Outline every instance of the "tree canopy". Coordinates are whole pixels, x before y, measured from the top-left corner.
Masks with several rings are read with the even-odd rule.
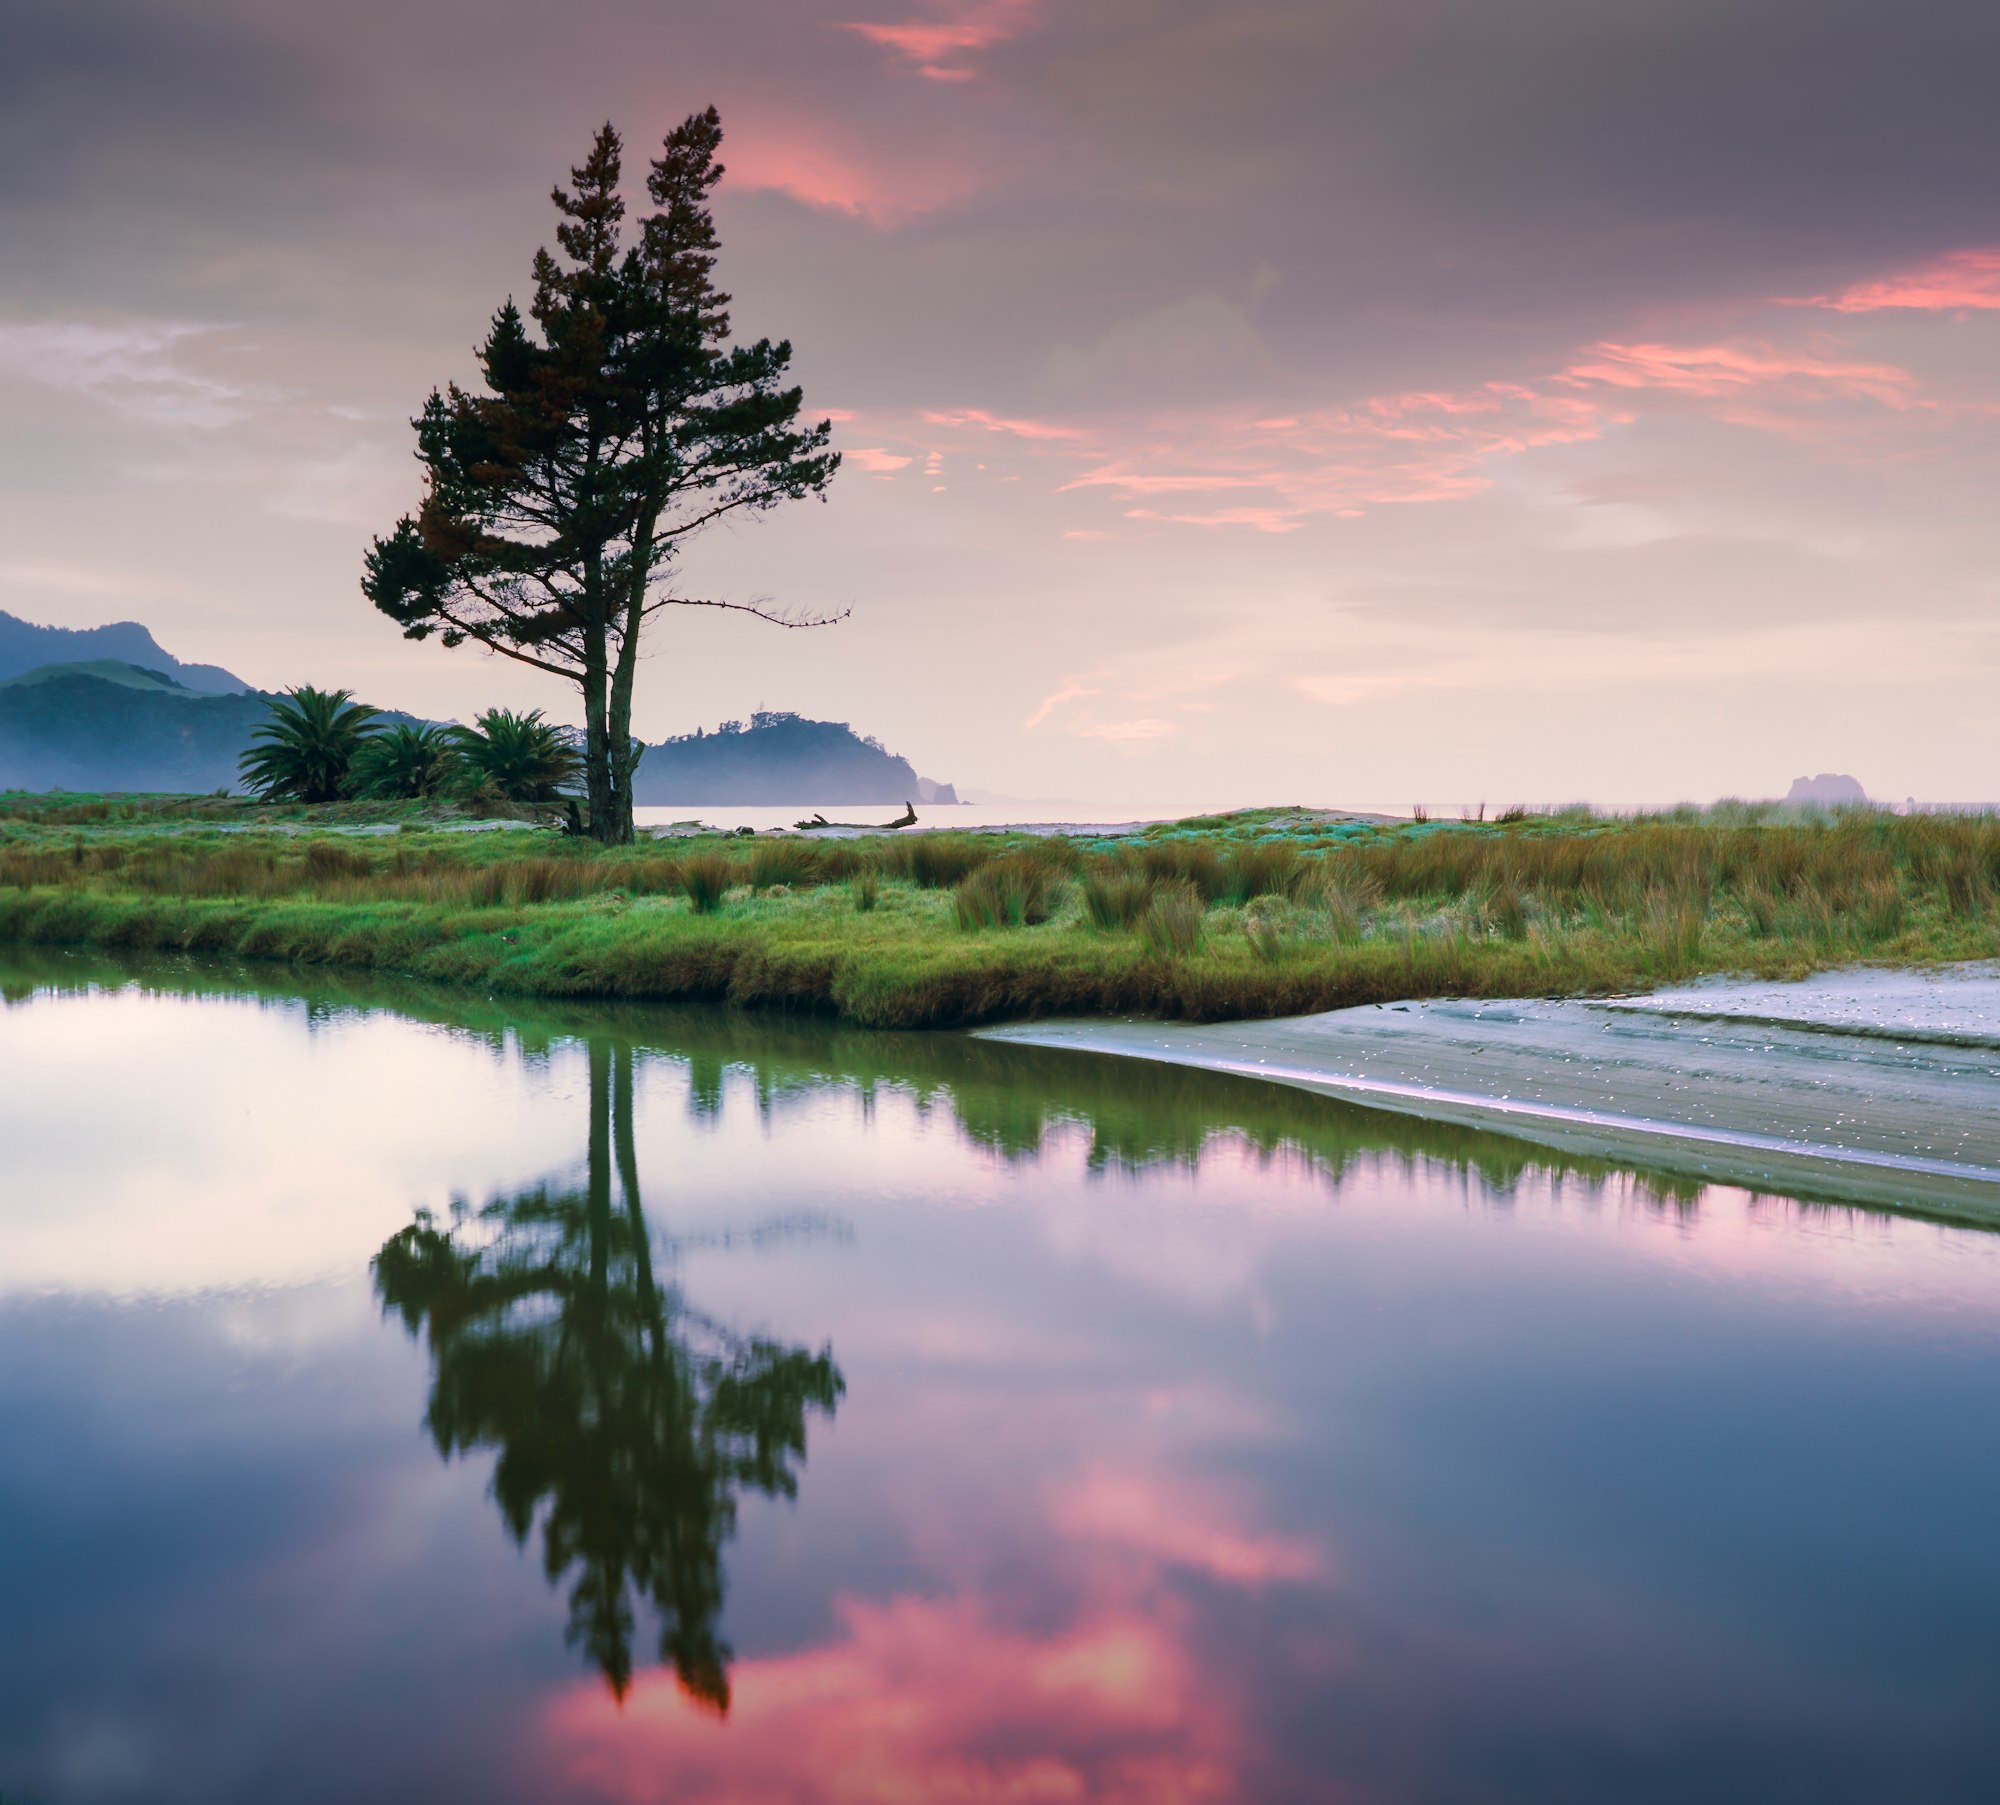
[[[426,488],[420,509],[370,546],[363,592],[411,638],[440,637],[448,647],[472,641],[574,683],[582,693],[590,832],[606,842],[632,837],[631,775],[641,749],[630,733],[634,679],[645,626],[667,607],[724,608],[795,627],[825,623],[751,602],[685,593],[676,566],[686,542],[716,522],[822,493],[838,467],[829,421],[801,422],[802,390],[789,382],[790,342],[731,343],[728,297],[713,282],[718,243],[708,199],[722,176],[720,119],[712,106],[669,133],[647,176],[651,210],[626,243],[621,139],[607,122],[566,189],[554,189],[557,250],[536,252],[529,319],[509,299],[477,352],[483,388],[434,390],[414,424]]]

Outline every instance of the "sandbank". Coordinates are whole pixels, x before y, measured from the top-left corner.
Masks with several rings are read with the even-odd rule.
[[[1253,1076],[1378,1108],[1506,1132],[1540,1144],[1767,1192],[1876,1205],[2000,1226],[2000,966],[1988,963],[1929,971],[1845,970],[1786,984],[1718,979],[1642,996],[1593,999],[1417,1002],[1351,1008],[1280,1020],[1194,1025],[1137,1020],[1041,1021],[981,1030],[988,1039],[1141,1058]]]

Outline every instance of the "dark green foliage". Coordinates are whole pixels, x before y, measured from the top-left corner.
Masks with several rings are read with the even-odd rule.
[[[432,800],[445,794],[458,782],[463,770],[458,749],[449,730],[430,724],[397,724],[369,737],[356,754],[351,773],[353,795],[377,799]]]
[[[789,343],[731,344],[727,299],[713,284],[717,242],[708,200],[721,175],[719,119],[711,107],[669,133],[647,179],[654,208],[625,243],[621,140],[607,123],[566,190],[555,190],[558,251],[535,254],[531,325],[510,301],[497,312],[480,353],[482,393],[451,387],[430,397],[415,425],[427,489],[421,509],[374,542],[366,558],[363,592],[413,639],[438,635],[448,647],[471,640],[574,683],[582,693],[590,833],[613,844],[632,839],[632,780],[640,749],[630,732],[632,697],[643,628],[664,607],[720,607],[803,626],[762,606],[676,592],[672,577],[684,542],[710,525],[822,492],[837,468],[828,422],[801,424],[801,390],[788,384]]]
[[[349,794],[352,767],[378,711],[353,701],[347,689],[324,691],[301,685],[269,703],[269,717],[239,761],[245,787],[265,799],[287,799],[309,804],[336,801]]]
[[[540,803],[558,801],[581,774],[581,758],[559,729],[544,721],[541,709],[520,713],[495,708],[476,716],[474,727],[454,729],[453,736],[466,779],[475,791],[511,803]]]
[[[851,881],[851,894],[856,911],[862,913],[873,911],[877,907],[880,891],[880,880],[874,869],[867,869],[856,874]]]

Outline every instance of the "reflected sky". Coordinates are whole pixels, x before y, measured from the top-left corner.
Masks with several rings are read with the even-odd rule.
[[[1660,1181],[1230,1079],[966,1041],[657,1010],[528,1009],[377,987],[262,995],[247,974],[56,961],[0,973],[0,1793],[66,1801],[415,1798],[513,1801],[1990,1799],[2000,1781],[2000,1561],[1987,1530],[2000,1467],[2000,1236]],[[710,1537],[722,1695],[661,1654],[661,1604],[701,1591],[634,1585],[629,1684],[572,1634],[580,1562],[552,1558],[549,1525],[568,1497],[600,1548]],[[412,1313],[381,1262],[394,1247],[458,1261]],[[845,1388],[805,1397],[755,1379],[824,1357]],[[539,1475],[525,1534],[500,1464],[526,1448]],[[437,1432],[440,1395],[493,1403],[465,1435]],[[463,1387],[471,1346],[508,1364],[497,1391]],[[756,1465],[757,1436],[773,1435],[796,1498]]]

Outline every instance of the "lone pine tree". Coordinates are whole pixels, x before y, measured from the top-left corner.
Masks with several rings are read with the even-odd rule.
[[[730,343],[729,296],[714,287],[717,240],[708,197],[722,176],[720,118],[711,106],[668,134],[646,184],[655,207],[625,244],[621,139],[606,123],[568,189],[554,189],[558,251],[538,250],[533,264],[532,326],[509,299],[477,352],[485,392],[434,390],[414,423],[427,488],[420,508],[366,553],[363,592],[411,638],[476,643],[576,684],[582,693],[590,834],[613,844],[633,838],[631,779],[641,748],[630,733],[634,678],[646,624],[667,607],[723,608],[794,628],[838,617],[789,615],[762,604],[676,593],[676,560],[685,542],[715,521],[823,493],[838,466],[827,421],[801,423],[802,390],[788,385],[790,342]]]

